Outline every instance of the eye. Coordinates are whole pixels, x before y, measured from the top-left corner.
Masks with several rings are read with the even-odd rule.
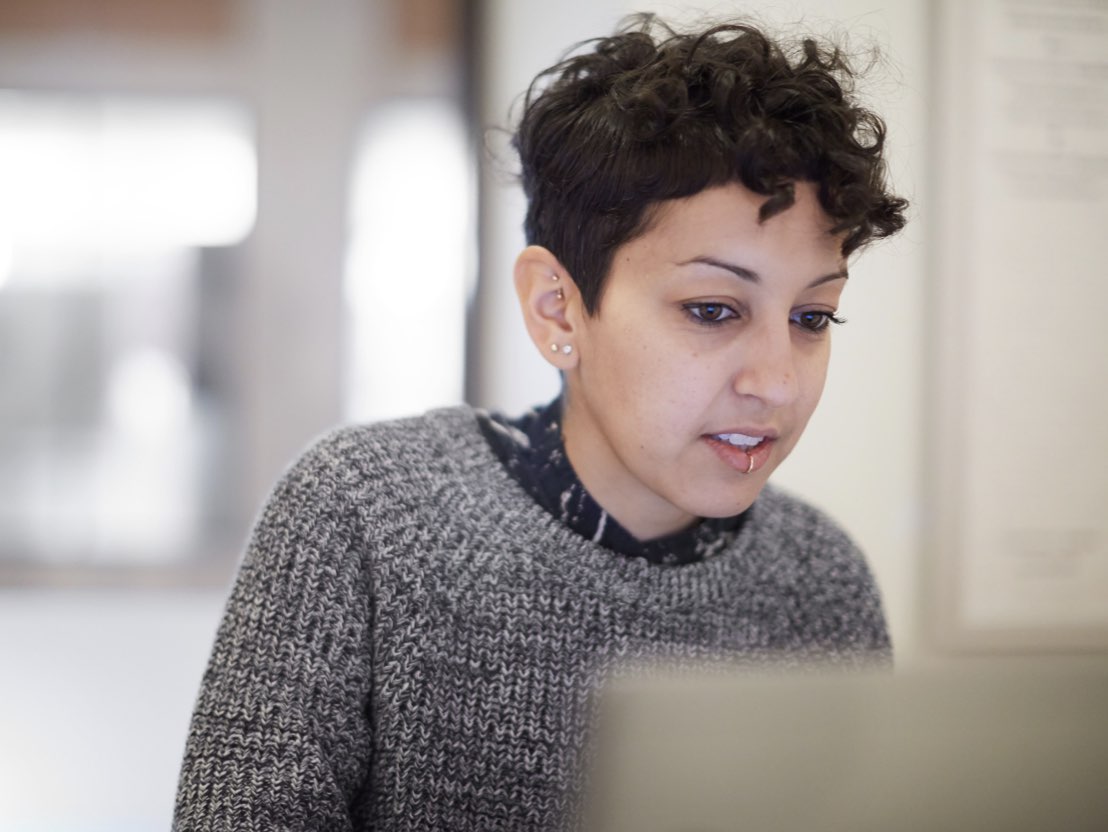
[[[845,324],[845,319],[839,318],[832,312],[817,310],[804,310],[794,313],[791,317],[792,322],[803,330],[810,333],[821,333],[827,330],[830,324]]]
[[[728,319],[738,317],[738,313],[731,307],[723,303],[703,302],[684,304],[683,308],[687,314],[697,322],[708,325],[717,325]]]

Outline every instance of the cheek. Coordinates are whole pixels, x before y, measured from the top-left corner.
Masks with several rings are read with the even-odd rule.
[[[704,401],[713,398],[707,362],[690,359],[688,354],[655,341],[640,339],[633,342],[625,341],[606,355],[605,370],[608,392],[612,405],[623,415],[624,423],[639,437],[648,437],[651,444],[664,446],[671,439],[684,434],[689,423],[695,421]]]
[[[718,366],[702,358],[671,351],[655,356],[636,391],[637,405],[641,423],[650,422],[647,427],[658,447],[673,450],[686,444],[690,436],[698,435],[704,428],[705,419],[727,383],[728,375]]]
[[[810,416],[821,397],[825,385],[828,369],[830,352],[829,345],[824,345],[799,363],[801,397],[802,405]]]
[[[650,335],[648,328],[625,324],[613,326],[594,338],[590,339],[590,358],[604,376],[606,383],[633,396],[638,391],[665,386],[665,381],[671,374],[669,352]]]

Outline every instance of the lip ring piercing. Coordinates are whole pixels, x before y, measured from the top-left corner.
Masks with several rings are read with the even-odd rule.
[[[752,455],[748,453],[749,464],[747,469],[744,473],[748,475],[752,473],[754,467],[755,461]]]

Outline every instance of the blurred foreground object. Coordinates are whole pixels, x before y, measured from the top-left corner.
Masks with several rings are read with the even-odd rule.
[[[623,680],[609,688],[602,697],[594,773],[589,782],[585,828],[592,832],[687,830],[898,830],[1102,830],[1108,827],[1108,663],[1008,663],[965,669],[883,675],[834,674],[667,676]]]

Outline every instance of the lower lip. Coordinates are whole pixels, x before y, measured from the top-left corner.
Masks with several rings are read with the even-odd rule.
[[[711,436],[705,437],[707,443],[722,461],[741,473],[753,473],[764,467],[769,460],[775,440],[771,438],[766,438],[748,451]]]

